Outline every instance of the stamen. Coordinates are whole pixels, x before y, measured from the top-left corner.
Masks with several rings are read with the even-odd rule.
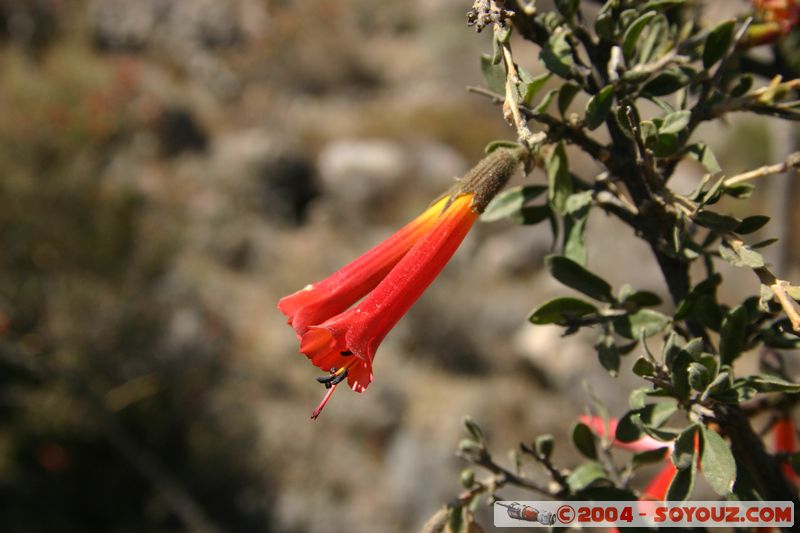
[[[320,414],[336,388],[336,385],[332,385],[328,390],[326,394],[323,399],[314,411],[312,412],[311,419],[316,419]]]
[[[348,375],[350,371],[346,368],[344,372],[337,375],[334,375],[332,380],[330,381],[330,385],[333,386],[337,385],[339,383],[345,379]]]
[[[319,382],[324,384],[327,389],[339,383],[346,378],[349,372],[348,368],[344,368],[328,376],[317,377],[316,380]]]
[[[341,382],[347,376],[349,372],[349,368],[352,364],[352,363],[342,367],[337,370],[335,367],[331,369],[331,374],[327,376],[316,377],[317,381],[324,384],[326,388],[330,388]]]
[[[331,388],[332,384],[332,381],[336,378],[336,374],[330,374],[332,375],[317,377],[316,380],[320,383],[325,384],[325,388]]]
[[[312,419],[316,419],[330,398],[333,392],[336,388],[349,374],[349,367],[353,366],[357,361],[353,359],[338,369],[332,367],[330,375],[316,378],[321,383],[323,383],[328,391],[318,406],[313,412],[311,416]]]

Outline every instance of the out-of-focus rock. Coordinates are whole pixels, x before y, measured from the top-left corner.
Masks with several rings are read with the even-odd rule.
[[[88,7],[88,18],[95,45],[102,48],[136,50],[151,46],[161,39],[168,39],[179,45],[200,45],[210,48],[228,45],[237,41],[241,34],[239,21],[237,20],[234,2],[222,0],[140,0],[133,2],[122,0],[92,0]]]
[[[596,370],[596,352],[591,344],[579,335],[562,337],[563,328],[556,326],[539,326],[523,325],[513,338],[513,343],[520,354],[545,373],[553,382],[562,384],[573,383],[583,376],[582,372],[588,369],[592,371]]]
[[[453,374],[465,374],[478,375],[486,371],[488,365],[483,353],[472,335],[477,329],[470,329],[471,316],[469,298],[465,298],[463,294],[451,294],[449,301],[436,300],[438,301],[424,300],[418,302],[407,316],[406,321],[408,325],[407,342],[410,357],[423,359],[429,364],[433,364]]]
[[[284,152],[262,166],[257,176],[259,193],[258,197],[262,212],[266,217],[301,223],[304,219],[305,209],[308,204],[317,194],[314,179],[312,166],[303,156],[296,152]]]
[[[451,147],[445,144],[432,141],[412,146],[410,155],[413,162],[414,172],[421,185],[427,189],[439,191],[452,184],[454,179],[463,175],[468,169],[468,165],[464,157]]]
[[[355,206],[364,204],[392,192],[398,187],[404,177],[408,175],[412,168],[405,151],[399,143],[383,139],[361,140],[351,139],[335,140],[324,147],[318,156],[318,173],[325,193],[348,205]]]
[[[59,22],[64,6],[59,2],[44,0],[30,0],[23,2],[11,0],[0,0],[0,24],[2,28],[0,32],[0,40],[8,38],[22,45],[29,51],[33,53],[41,52],[45,48],[54,40],[58,31]]]
[[[158,15],[158,4],[165,4],[156,0],[141,0],[135,4],[121,0],[95,0],[89,3],[88,12],[88,19],[94,44],[101,48],[133,50],[138,50],[144,47],[154,29]]]
[[[168,107],[159,114],[156,125],[161,154],[166,157],[172,157],[187,151],[204,151],[208,144],[207,135],[189,109],[177,107]]]
[[[231,185],[232,189],[239,189],[243,203],[256,209],[269,220],[297,224],[304,221],[306,205],[318,194],[312,166],[300,151],[283,138],[261,129],[250,129],[218,136],[212,147],[210,164],[213,174]]]
[[[488,237],[479,246],[474,262],[486,275],[502,277],[509,276],[524,276],[536,272],[542,265],[544,256],[551,252],[551,237],[549,227],[546,223],[534,227],[526,226],[507,228],[503,231]]]
[[[159,53],[179,68],[185,69],[188,74],[210,88],[220,96],[231,97],[239,90],[239,80],[225,62],[214,55],[214,50],[227,48],[238,44],[245,38],[253,38],[266,27],[266,12],[251,1],[219,0],[140,0],[134,3],[123,0],[92,0],[88,7],[88,22],[93,42],[99,49],[134,51],[146,50]]]
[[[461,175],[468,169],[463,157],[447,145],[436,143],[415,143],[409,144],[387,139],[344,139],[332,142],[323,147],[318,158],[318,171],[324,192],[340,207],[338,211],[361,212],[365,210],[383,211],[385,199],[393,202],[396,195],[433,197],[445,191]]]
[[[648,245],[633,234],[632,230],[619,221],[595,209],[589,216],[586,235],[588,258],[588,268],[605,279],[617,290],[626,282],[638,290],[649,290],[661,294],[665,291],[659,268]],[[624,250],[624,265],[620,263],[619,250]]]
[[[446,484],[457,464],[453,453],[444,451],[441,447],[434,446],[426,435],[407,430],[398,434],[387,449],[385,460],[387,467],[388,479],[392,480],[387,484],[388,498],[391,502],[394,511],[402,523],[402,527],[407,530],[416,530],[415,526],[425,520],[432,502],[440,501],[445,496],[441,487]],[[420,483],[419,479],[436,480],[436,483]]]
[[[426,15],[437,15],[454,11],[462,8],[464,3],[459,0],[414,0],[414,10],[417,10]]]

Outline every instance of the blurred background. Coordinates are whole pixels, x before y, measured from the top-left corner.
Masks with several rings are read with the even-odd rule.
[[[480,157],[487,141],[513,136],[496,106],[464,89],[482,83],[478,58],[491,47],[489,35],[477,35],[465,25],[466,0],[0,0],[0,532],[412,532],[460,489],[455,451],[467,413],[483,425],[495,450],[506,450],[547,431],[564,438],[589,401],[583,381],[618,415],[626,408],[629,371],[612,380],[600,369],[589,337],[560,338],[561,330],[527,325],[526,316],[537,303],[566,291],[541,271],[542,258],[552,249],[549,228],[496,223],[477,226],[441,277],[387,338],[376,361],[374,382],[362,396],[342,388],[317,422],[308,417],[324,392],[276,306],[279,298],[329,274],[412,218]],[[616,222],[594,212],[590,226],[590,265],[618,287],[624,282],[664,294],[663,282],[647,249]],[[746,118],[703,132],[729,173],[782,159],[792,133],[769,121]],[[769,234],[793,235],[781,222],[786,191],[775,187],[755,197],[755,207],[778,213]],[[759,292],[756,279],[746,273],[733,273],[731,298]],[[598,170],[594,163],[572,153],[573,172],[589,177]],[[537,49],[515,44],[525,67],[537,73]],[[703,171],[688,165],[676,179],[690,190]],[[555,455],[567,467],[574,458],[564,441]],[[793,258],[776,256],[786,277]],[[753,210],[753,205],[730,205],[736,214]],[[544,180],[539,170],[528,181]]]

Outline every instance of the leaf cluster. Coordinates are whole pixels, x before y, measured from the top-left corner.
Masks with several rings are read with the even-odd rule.
[[[509,77],[508,60],[500,61],[500,49],[508,51],[509,28],[494,34],[494,53],[481,61],[488,89],[477,91],[493,96],[496,102],[516,102],[529,127],[541,130],[543,140],[531,148],[532,157],[545,176],[545,182],[512,188],[496,197],[483,214],[484,222],[506,219],[521,225],[550,224],[554,251],[544,262],[551,276],[573,292],[535,306],[528,319],[535,325],[559,325],[567,336],[582,331],[593,337],[599,363],[614,377],[622,371],[622,358],[632,354],[631,371],[642,379],[642,386],[630,393],[630,410],[622,415],[614,437],[604,440],[582,423],[574,427],[571,440],[588,461],[569,470],[550,464],[554,439],[545,436],[521,450],[545,466],[555,487],[549,494],[612,500],[611,495],[637,497],[630,482],[639,466],[664,459],[666,449],[677,471],[667,496],[671,500],[689,499],[701,474],[716,493],[728,497],[797,500],[796,492],[786,489],[776,458],[747,444],[761,440],[748,421],[751,404],[766,394],[783,398],[781,405],[794,405],[800,386],[781,366],[763,364],[764,353],[780,359],[782,350],[800,348],[793,311],[800,289],[773,276],[760,250],[776,241],[761,237],[771,218],[765,214],[736,217],[718,206],[750,198],[758,178],[797,167],[793,161],[730,177],[707,143],[696,136],[698,126],[742,112],[791,120],[800,120],[799,80],[761,76],[748,36],[753,22],[752,12],[710,26],[704,22],[702,7],[684,0],[608,0],[595,9],[596,2],[557,1],[555,10],[525,9],[522,2],[509,2],[514,28],[531,46],[525,53],[536,53],[545,71],[535,76],[514,64],[517,77]],[[615,288],[588,264],[586,227],[597,210],[618,218],[649,246],[662,273],[670,303],[654,293],[627,285]],[[725,285],[721,262],[753,271],[753,296],[733,305],[723,303],[718,294]],[[693,159],[705,169],[705,175],[690,194],[680,194],[669,185],[678,163]],[[646,436],[664,442],[664,449],[633,454],[621,467],[609,453],[610,441],[631,442]],[[603,167],[595,176],[577,176],[568,159],[572,149],[582,151]],[[746,352],[762,353],[762,367],[755,373],[743,372],[736,364]],[[745,460],[737,450],[759,455],[759,461]],[[484,446],[482,464],[493,461]],[[753,464],[767,465],[766,471],[753,472]]]

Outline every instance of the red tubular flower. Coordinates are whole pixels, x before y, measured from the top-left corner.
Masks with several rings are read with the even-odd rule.
[[[331,383],[347,372],[348,385],[358,392],[363,392],[372,380],[372,363],[378,346],[388,332],[407,311],[436,277],[456,250],[479,215],[470,208],[472,194],[457,197],[448,207],[434,226],[398,263],[364,300],[355,307],[317,326],[311,326],[301,339],[301,351],[318,367],[332,372]],[[317,416],[324,406],[324,401],[313,414]]]
[[[318,379],[329,390],[311,417],[317,418],[338,385],[346,379],[350,387],[357,392],[363,392],[372,380],[372,364],[379,344],[442,270],[488,203],[506,183],[526,153],[523,149],[497,149],[477,164],[451,192],[435,203],[419,217],[382,243],[329,277],[280,300],[277,308],[287,316],[300,341],[300,350],[315,365],[330,374]],[[351,308],[363,296],[363,301]]]
[[[791,418],[787,415],[778,419],[773,426],[773,445],[775,453],[793,454],[797,451],[797,439],[795,426]],[[791,465],[787,461],[783,461],[781,467],[784,477],[793,484],[797,485],[800,480]]]
[[[425,233],[435,225],[447,201],[445,196],[432,205],[423,213],[384,241],[322,281],[307,286],[303,289],[281,299],[278,304],[279,310],[288,317],[288,322],[296,332],[298,339],[307,331],[309,325],[319,324],[347,309],[373,289]]]

